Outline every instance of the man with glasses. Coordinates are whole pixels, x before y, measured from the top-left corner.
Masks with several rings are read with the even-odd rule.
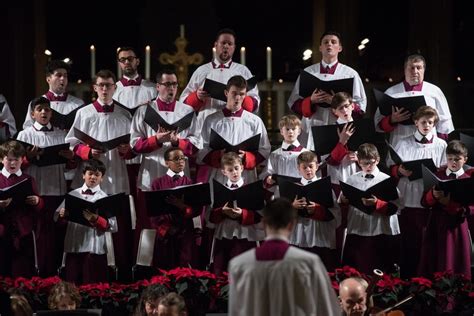
[[[156,75],[158,97],[146,106],[140,107],[133,116],[131,127],[131,138],[130,142],[134,152],[142,154],[142,161],[138,175],[137,224],[136,231],[139,235],[141,228],[149,228],[149,219],[143,204],[142,191],[150,191],[153,180],[167,173],[167,168],[164,153],[169,147],[179,147],[187,157],[193,156],[201,147],[200,138],[195,134],[196,118],[193,107],[176,100],[178,84],[176,74],[170,70],[163,70]],[[186,161],[185,174],[189,177],[189,167]]]

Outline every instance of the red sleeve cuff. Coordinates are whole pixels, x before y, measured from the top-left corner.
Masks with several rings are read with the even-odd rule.
[[[377,200],[375,207],[375,212],[376,212],[383,215],[391,215],[395,214],[397,210],[397,206],[395,204],[385,201],[378,199]]]
[[[221,162],[222,152],[219,150],[215,150],[210,152],[203,158],[203,162],[210,166],[214,168],[220,168],[221,166]]]
[[[317,203],[316,202],[315,210],[313,214],[311,215],[311,219],[315,220],[322,221],[326,219],[326,214],[327,210],[326,207],[323,206]]]
[[[184,154],[188,156],[192,156],[197,153],[198,149],[198,148],[191,143],[188,139],[184,139],[180,138],[178,141],[178,147],[182,150]]]
[[[256,110],[257,106],[257,101],[253,98],[249,96],[246,96],[243,101],[242,106],[244,109],[245,110],[249,112],[253,112]]]
[[[426,207],[430,207],[434,206],[437,202],[433,194],[433,189],[431,189],[427,191],[423,196],[421,204]]]
[[[390,116],[385,116],[379,123],[378,125],[380,129],[381,129],[385,132],[389,133],[396,129],[396,124],[394,125],[391,124],[390,120]]]
[[[390,175],[396,179],[400,179],[399,172],[398,174],[399,165],[392,165],[390,168]]]
[[[250,170],[256,167],[257,163],[257,159],[256,155],[251,152],[246,151],[244,157],[244,169],[249,170]]]
[[[105,231],[108,227],[108,221],[104,218],[100,216],[99,216],[96,221],[95,226],[98,230]]]
[[[185,103],[193,107],[193,108],[197,113],[204,105],[204,101],[202,101],[198,98],[197,93],[197,91],[196,91],[192,93],[186,98],[184,103]]]
[[[449,134],[439,133],[437,133],[438,138],[440,138],[446,141],[447,142],[448,142]]]
[[[305,117],[311,117],[314,113],[316,111],[312,111],[311,97],[308,97],[304,98],[301,105],[302,115]]]
[[[251,225],[255,223],[255,215],[253,211],[250,211],[246,209],[242,209],[241,220],[241,224],[245,226],[246,225]]]
[[[77,144],[74,149],[74,153],[83,160],[90,160],[91,148],[83,144]]]
[[[335,166],[339,165],[345,156],[348,152],[347,146],[344,145],[339,142],[337,144],[331,152],[329,161],[327,162],[331,165],[333,165]]]

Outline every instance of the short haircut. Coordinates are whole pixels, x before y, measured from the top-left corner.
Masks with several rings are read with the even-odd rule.
[[[159,304],[160,305],[167,307],[171,307],[176,306],[177,308],[178,313],[181,313],[186,312],[186,304],[184,298],[180,295],[174,292],[172,292],[165,295],[165,296],[160,299]]]
[[[107,79],[112,78],[113,81],[116,82],[116,78],[115,74],[111,71],[107,69],[102,69],[104,70],[100,70],[96,75],[93,82],[96,84],[99,77],[100,78]]]
[[[424,69],[426,69],[426,62],[424,57],[420,54],[411,54],[405,58],[404,65],[404,67],[405,69],[409,62],[410,63],[420,61],[423,63]]]
[[[423,117],[434,118],[434,122],[435,124],[438,123],[439,119],[439,117],[437,111],[433,107],[427,106],[421,106],[421,107],[417,109],[417,110],[413,115],[412,119],[415,121],[416,120],[418,120]]]
[[[87,171],[98,172],[96,171],[101,172],[102,176],[104,176],[106,171],[106,169],[105,165],[101,160],[92,158],[84,162],[82,173],[85,174]]]
[[[314,162],[318,163],[318,158],[316,154],[311,151],[305,151],[301,153],[300,153],[297,158],[297,164],[299,165],[303,163],[309,163]]]
[[[277,229],[284,228],[286,227],[297,218],[297,211],[293,207],[292,202],[285,198],[277,198],[267,203],[263,210],[263,216],[266,226],[267,224],[270,228]]]
[[[145,288],[142,293],[136,309],[134,315],[146,315],[145,310],[145,304],[148,302],[153,302],[157,300],[158,300],[169,292],[168,288],[164,285],[160,284],[152,284]]]
[[[47,76],[52,75],[58,69],[65,69],[68,74],[69,74],[70,70],[70,66],[65,62],[61,60],[52,60],[46,65],[45,70],[46,77]]]
[[[349,277],[340,282],[339,286],[340,288],[344,286],[348,281],[353,280],[359,283],[364,289],[364,290],[368,290],[367,289],[369,285],[368,282],[364,279],[360,277]]]
[[[217,33],[215,41],[218,41],[219,37],[223,34],[229,34],[233,36],[235,41],[236,39],[236,35],[235,31],[229,28],[222,28],[224,29],[220,29]]]
[[[449,142],[447,147],[446,150],[446,155],[453,155],[467,157],[468,155],[468,150],[464,143],[458,140],[453,140]]]
[[[120,53],[124,51],[132,51],[134,53],[135,57],[139,58],[138,57],[136,53],[136,51],[133,47],[129,46],[123,46],[125,47],[120,47],[117,51],[117,58],[118,58]]]
[[[279,122],[279,129],[280,129],[284,127],[288,127],[292,128],[297,127],[301,127],[301,121],[296,115],[290,114],[282,117]]]
[[[165,74],[168,75],[175,75],[176,77],[176,73],[173,69],[169,68],[164,68],[157,73],[155,78],[157,83],[161,83],[162,76]]]
[[[372,160],[372,159],[376,160],[380,159],[380,155],[375,145],[370,143],[363,143],[358,147],[357,152],[357,156],[359,160]]]
[[[78,288],[73,284],[65,281],[61,281],[53,286],[48,297],[48,305],[49,309],[54,310],[58,309],[58,304],[61,299],[65,297],[69,297],[73,301],[74,301],[77,307],[79,307],[81,302],[81,297],[79,293]]]
[[[226,85],[226,89],[228,92],[231,88],[233,86],[239,89],[244,89],[244,87],[247,91],[247,82],[244,77],[240,76],[241,75],[238,75],[231,77],[228,81]]]
[[[342,45],[342,38],[340,33],[336,31],[332,30],[328,30],[323,33],[320,38],[320,43],[322,43],[323,38],[328,35],[332,35],[337,37],[339,41],[340,45]]]
[[[30,109],[32,113],[35,109],[37,105],[46,105],[50,108],[51,107],[50,102],[50,100],[42,96],[40,97],[38,97],[32,100],[30,104]]]
[[[11,155],[16,158],[20,158],[25,156],[26,152],[24,147],[18,142],[14,140],[10,140],[8,141],[7,141],[1,145],[0,146],[0,158],[2,159],[7,156]]]
[[[177,151],[183,152],[183,150],[181,148],[177,147],[171,147],[169,148],[165,151],[163,156],[166,161],[169,161],[170,160],[170,156],[172,152]]]
[[[242,165],[243,163],[242,159],[237,153],[233,152],[228,152],[224,154],[221,159],[221,167],[223,168],[226,166],[233,165],[237,163]]]
[[[352,97],[349,93],[345,92],[339,92],[335,94],[332,99],[331,106],[332,109],[336,109],[342,104],[347,101],[349,101],[349,103],[353,103]]]

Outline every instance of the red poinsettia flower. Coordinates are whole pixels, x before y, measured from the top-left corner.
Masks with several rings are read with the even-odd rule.
[[[428,279],[421,277],[413,277],[415,278],[411,278],[411,282],[417,284],[421,286],[424,286],[430,288],[432,287],[432,281]]]

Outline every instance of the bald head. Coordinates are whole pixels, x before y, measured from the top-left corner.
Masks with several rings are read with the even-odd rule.
[[[339,296],[341,307],[346,315],[356,316],[354,315],[362,315],[367,309],[367,305],[366,301],[367,297],[366,292],[368,285],[364,279],[360,278],[347,278],[340,283],[339,288]]]

